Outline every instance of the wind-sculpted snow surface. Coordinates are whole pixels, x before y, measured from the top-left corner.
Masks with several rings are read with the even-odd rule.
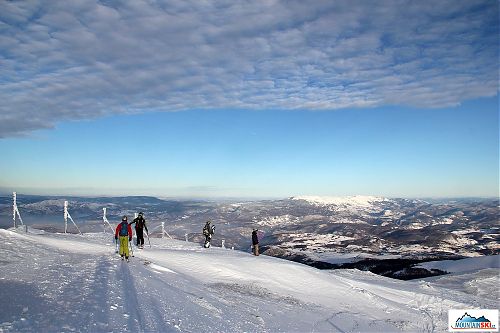
[[[267,256],[255,257],[247,253],[214,247],[205,249],[194,243],[167,239],[151,238],[151,246],[141,250],[134,248],[135,257],[128,263],[120,260],[115,253],[114,239],[111,234],[96,233],[80,235],[24,233],[18,230],[0,230],[0,297],[2,304],[0,315],[0,332],[39,332],[70,331],[93,332],[131,332],[144,331],[167,332],[435,332],[446,331],[448,309],[477,307],[498,308],[497,300],[480,298],[461,290],[434,285],[430,282],[409,282],[394,280],[355,270],[321,271],[308,266]]]

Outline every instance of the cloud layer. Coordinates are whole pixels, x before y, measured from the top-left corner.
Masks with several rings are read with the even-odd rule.
[[[499,29],[497,1],[349,1],[168,1],[71,1],[0,2],[0,137],[23,135],[33,130],[52,127],[58,121],[92,118],[115,113],[132,113],[153,110],[175,111],[197,108],[300,109],[335,109],[349,107],[372,107],[384,105],[403,105],[419,107],[442,107],[455,105],[464,100],[498,94],[498,43]]]

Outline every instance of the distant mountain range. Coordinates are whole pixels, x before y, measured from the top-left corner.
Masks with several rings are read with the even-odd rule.
[[[266,254],[303,262],[322,268],[348,267],[373,270],[373,261],[383,275],[402,278],[415,275],[413,264],[423,261],[500,254],[499,199],[470,199],[430,200],[387,198],[367,196],[335,197],[295,197],[279,200],[239,201],[168,200],[151,197],[51,197],[18,195],[18,206],[25,223],[53,230],[62,230],[63,201],[68,199],[71,214],[82,230],[87,231],[103,230],[102,208],[107,207],[107,219],[114,225],[125,215],[131,216],[140,211],[144,212],[152,237],[160,237],[160,223],[165,221],[165,229],[172,237],[202,243],[201,230],[205,221],[211,219],[217,228],[213,243],[219,247],[224,239],[226,246],[245,250],[250,248],[252,228],[257,228],[265,233],[260,245]],[[0,227],[12,227],[12,197],[3,195],[0,199]],[[389,267],[385,272],[383,267]]]

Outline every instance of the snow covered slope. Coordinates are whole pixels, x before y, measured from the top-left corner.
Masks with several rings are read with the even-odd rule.
[[[60,234],[26,234],[16,231],[0,229],[0,298],[2,302],[0,314],[0,332],[43,331],[123,332],[127,331],[194,332],[438,332],[446,331],[448,308],[498,308],[498,300],[481,298],[460,290],[454,290],[421,281],[409,282],[394,280],[355,270],[322,271],[308,266],[267,256],[256,257],[243,252],[219,248],[205,249],[194,243],[165,239],[151,239],[151,248],[137,249],[130,263],[122,262],[114,252],[113,238],[110,234],[96,233],[80,235]]]
[[[467,272],[490,268],[500,268],[500,255],[495,255],[493,256],[485,256],[479,257],[469,258],[458,260],[452,260],[434,261],[423,263],[417,266],[429,269],[437,269],[448,272],[452,273]]]

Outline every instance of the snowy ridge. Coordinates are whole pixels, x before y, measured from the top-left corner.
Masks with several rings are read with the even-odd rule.
[[[248,253],[214,247],[205,250],[199,244],[169,239],[151,238],[151,248],[137,249],[130,263],[123,262],[115,254],[114,240],[111,234],[96,233],[80,235],[60,234],[26,234],[10,230],[0,230],[1,249],[0,296],[3,301],[0,313],[0,332],[35,331],[129,332],[142,331],[183,332],[376,332],[438,332],[447,330],[447,310],[451,308],[497,308],[497,301],[477,296],[464,290],[451,290],[428,282],[424,283],[393,280],[357,270],[322,271],[308,266],[267,256],[254,257]],[[491,282],[488,288],[497,288]]]
[[[314,205],[319,206],[338,206],[348,208],[356,208],[360,209],[365,208],[371,208],[374,204],[384,202],[390,200],[385,198],[373,196],[366,196],[356,195],[358,196],[336,197],[310,196],[296,196],[289,198],[292,200],[302,200]]]

